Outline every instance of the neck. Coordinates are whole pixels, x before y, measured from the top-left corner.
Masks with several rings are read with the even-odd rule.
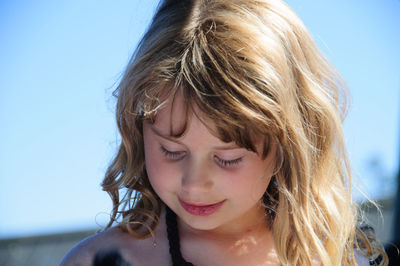
[[[227,223],[235,226],[223,226],[210,230],[199,230],[191,227],[175,216],[174,219],[178,219],[177,223],[178,227],[176,231],[179,245],[170,242],[175,240],[169,236],[170,246],[175,246],[171,253],[171,257],[183,257],[180,255],[172,255],[178,250],[182,252],[183,256],[196,265],[256,265],[260,262],[267,262],[273,265],[279,265],[274,249],[273,238],[270,230],[269,230],[265,219],[256,219],[251,223],[237,223],[234,221]],[[199,250],[203,251],[201,253],[195,252]],[[206,257],[200,254],[208,254]]]

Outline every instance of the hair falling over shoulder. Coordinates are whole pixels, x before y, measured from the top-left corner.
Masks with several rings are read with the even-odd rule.
[[[129,63],[115,94],[118,99],[116,111],[116,117],[121,139],[118,153],[107,170],[102,186],[111,196],[114,208],[109,226],[121,216],[120,226],[137,238],[150,235],[158,222],[161,202],[152,189],[147,177],[144,161],[142,125],[144,119],[153,121],[164,100],[178,91],[182,91],[188,107],[193,103],[217,124],[219,137],[226,142],[233,141],[244,148],[253,149],[251,138],[253,134],[264,136],[278,145],[275,185],[268,188],[265,196],[266,208],[273,211],[271,227],[278,256],[283,265],[311,265],[316,256],[325,265],[356,265],[354,250],[359,249],[369,258],[383,257],[382,264],[386,263],[385,254],[372,234],[368,234],[358,227],[358,210],[351,197],[351,175],[342,134],[342,124],[346,111],[346,86],[339,74],[320,52],[302,22],[286,4],[279,0],[167,0],[161,2],[147,31]]]

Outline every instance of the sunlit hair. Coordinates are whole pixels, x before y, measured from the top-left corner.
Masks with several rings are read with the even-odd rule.
[[[226,142],[232,141],[250,150],[255,150],[252,142],[254,135],[264,136],[267,141],[263,156],[267,154],[270,141],[276,143],[276,172],[263,200],[270,216],[275,245],[280,262],[284,265],[311,265],[313,259],[317,258],[325,265],[355,265],[354,249],[361,249],[369,259],[384,254],[375,243],[373,235],[368,235],[357,227],[357,207],[352,201],[350,188],[351,176],[343,140],[341,124],[346,112],[346,86],[338,73],[317,48],[302,22],[286,4],[277,0],[182,0],[166,1],[161,3],[147,31],[129,63],[115,94],[118,98],[116,116],[121,138],[121,142],[118,153],[109,167],[102,185],[112,198],[114,208],[109,226],[121,215],[120,226],[136,237],[147,237],[158,224],[161,206],[161,201],[151,187],[145,170],[142,125],[144,120],[154,121],[158,110],[168,98],[182,92],[188,111],[195,105],[201,112],[214,121],[220,138]]]

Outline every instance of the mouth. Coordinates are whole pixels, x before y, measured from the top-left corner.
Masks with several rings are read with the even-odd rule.
[[[196,204],[188,203],[184,201],[179,198],[179,201],[182,207],[189,213],[193,215],[202,216],[208,216],[214,213],[222,206],[225,201],[225,200],[212,204]]]

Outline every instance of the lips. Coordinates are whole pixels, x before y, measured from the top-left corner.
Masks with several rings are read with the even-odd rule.
[[[214,204],[194,204],[188,203],[180,199],[179,200],[179,201],[182,207],[189,213],[193,215],[202,216],[208,216],[214,213],[222,206],[225,201],[225,200],[218,202]]]

